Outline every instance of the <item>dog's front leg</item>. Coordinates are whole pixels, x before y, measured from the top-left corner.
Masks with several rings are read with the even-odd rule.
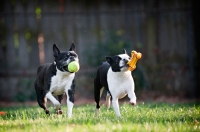
[[[71,90],[69,90],[66,92],[67,96],[67,102],[68,112],[68,116],[70,119],[72,115],[72,111],[74,104],[74,91],[70,89]]]
[[[75,104],[71,102],[67,96],[67,101],[68,113],[68,117],[71,118],[72,114],[72,110],[74,105]]]
[[[134,91],[132,89],[129,93],[128,91],[128,96],[130,99],[130,104],[132,105],[136,105],[136,96]]]
[[[50,91],[46,94],[46,96],[54,105],[56,110],[60,109],[61,105],[58,100],[57,101],[55,97],[54,97]]]
[[[119,98],[113,98],[112,100],[112,104],[115,112],[118,117],[122,116],[120,114],[119,108],[118,99]]]

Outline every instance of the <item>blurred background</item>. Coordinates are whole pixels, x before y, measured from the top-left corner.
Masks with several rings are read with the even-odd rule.
[[[105,56],[110,56],[122,53],[124,47],[130,55],[131,51],[135,50],[143,54],[142,58],[138,61],[136,70],[132,72],[136,87],[135,91],[139,101],[152,101],[156,100],[164,101],[172,99],[176,100],[199,99],[200,95],[200,71],[199,52],[200,48],[199,43],[199,23],[197,10],[199,6],[198,0],[131,0],[127,1],[123,0],[52,0],[45,1],[35,0],[1,0],[0,9],[0,102],[17,102],[36,101],[36,97],[34,89],[34,82],[38,66],[44,63],[54,62],[52,47],[54,43],[63,51],[68,50],[72,40],[76,45],[76,51],[79,56],[81,68],[76,77],[77,86],[76,87],[75,97],[76,101],[87,100],[93,101],[93,79],[96,73],[98,66],[105,60]]]

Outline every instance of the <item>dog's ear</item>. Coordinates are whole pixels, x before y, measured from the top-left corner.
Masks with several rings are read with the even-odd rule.
[[[54,57],[57,58],[60,53],[60,51],[56,45],[55,43],[53,46]]]
[[[75,51],[75,45],[73,41],[72,42],[71,46],[69,50],[70,51]]]
[[[112,62],[112,57],[108,56],[106,56],[106,60],[110,65]]]
[[[127,53],[126,49],[123,49],[123,53],[126,54],[127,54]]]

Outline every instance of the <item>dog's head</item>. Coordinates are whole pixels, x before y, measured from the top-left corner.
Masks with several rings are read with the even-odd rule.
[[[130,59],[130,57],[127,53],[125,49],[123,49],[123,54],[116,55],[111,57],[109,56],[110,57],[106,57],[107,62],[109,63],[113,72],[123,72],[128,70],[128,66],[127,63]]]
[[[60,52],[60,51],[56,45],[55,43],[53,46],[53,51],[55,59],[55,61],[54,62],[58,70],[62,71],[63,72],[69,72],[68,68],[68,64],[73,61],[75,61],[79,62],[78,56],[75,52],[75,44],[72,42],[71,46],[68,51],[66,51]]]

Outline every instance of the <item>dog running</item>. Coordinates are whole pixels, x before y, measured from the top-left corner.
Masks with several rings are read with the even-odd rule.
[[[125,49],[123,49],[123,54],[121,54],[113,56],[106,57],[106,61],[102,63],[101,67],[100,65],[97,71],[96,76],[94,79],[94,97],[96,104],[96,108],[99,113],[100,109],[100,104],[99,104],[102,93],[105,87],[106,91],[107,89],[106,104],[107,108],[111,107],[110,106],[110,100],[112,100],[112,104],[115,112],[118,117],[121,117],[119,108],[118,99],[120,99],[124,97],[128,94],[128,96],[130,99],[130,103],[131,105],[135,105],[136,103],[136,96],[134,91],[135,87],[134,81],[130,71],[128,70],[128,66],[127,62],[129,62],[130,58]]]
[[[68,118],[72,116],[72,111],[74,103],[75,83],[75,73],[68,70],[68,64],[73,61],[79,62],[78,56],[75,51],[75,44],[72,42],[71,46],[68,51],[65,51],[61,52],[55,43],[53,46],[53,55],[55,59],[53,63],[43,64],[45,65],[39,66],[39,67],[37,71],[37,77],[35,81],[35,89],[39,106],[45,110],[46,114],[50,114],[49,110],[47,108],[46,104],[48,99],[54,104],[56,111],[57,114],[62,114],[61,105],[61,101],[64,93],[65,94],[67,95]],[[56,98],[57,95],[58,101]]]

